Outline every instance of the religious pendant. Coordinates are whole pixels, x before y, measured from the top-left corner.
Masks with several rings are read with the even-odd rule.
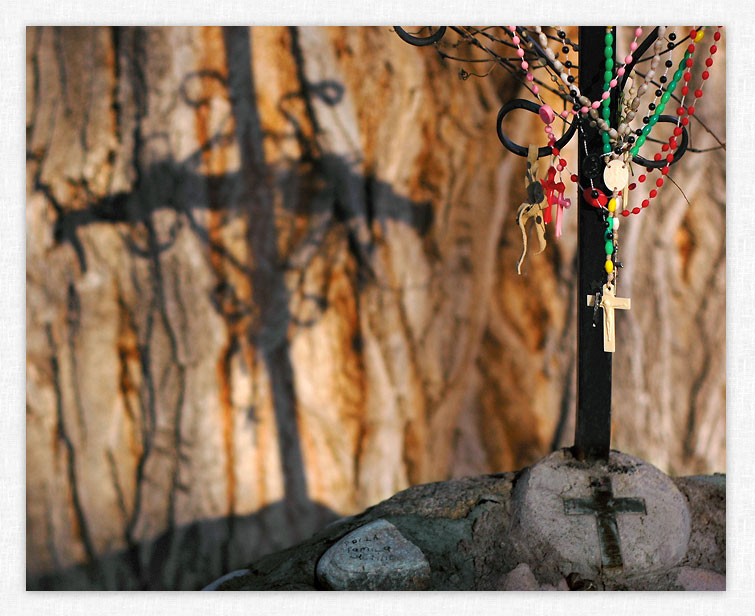
[[[604,284],[601,292],[595,295],[589,295],[587,298],[587,306],[594,307],[597,301],[597,306],[603,309],[604,352],[615,352],[615,309],[629,310],[631,306],[631,298],[616,298],[614,286],[609,284]]]
[[[522,232],[523,250],[517,265],[517,273],[521,275],[521,267],[527,252],[527,234],[526,225],[529,220],[533,219],[540,247],[536,254],[540,254],[546,248],[545,232],[545,210],[548,205],[542,183],[538,178],[537,157],[538,147],[530,145],[528,152],[526,180],[527,200],[518,207],[516,221]]]
[[[604,170],[603,175],[604,182],[609,191],[614,192],[621,191],[628,185],[629,177],[629,170],[626,163],[618,158],[607,163]]]
[[[616,215],[620,214],[624,210],[628,210],[629,190],[629,186],[631,174],[628,158],[623,159],[625,160],[616,159],[609,162],[605,166],[603,178],[606,185],[612,192],[621,194],[621,198],[617,200],[618,208],[617,206]]]

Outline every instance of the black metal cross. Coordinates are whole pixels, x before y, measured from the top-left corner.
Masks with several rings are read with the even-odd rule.
[[[603,350],[603,313],[594,314],[586,305],[586,297],[596,292],[593,281],[603,279],[605,258],[604,239],[605,224],[595,208],[586,202],[582,190],[578,190],[578,261],[577,324],[577,406],[574,453],[579,458],[607,460],[610,452],[611,418],[612,354]],[[579,82],[582,93],[591,100],[600,100],[603,91],[604,55],[606,27],[598,26],[579,28]],[[578,167],[581,184],[589,186],[590,175],[595,188],[609,194],[603,182],[602,142],[599,129],[584,122],[578,137]],[[610,125],[615,126],[617,97],[612,95]],[[597,161],[598,173],[587,167]]]
[[[578,190],[578,257],[577,330],[577,409],[573,452],[578,459],[609,460],[611,428],[612,353],[603,351],[603,314],[586,307],[586,298],[596,293],[602,285],[595,282],[604,279],[604,239],[605,223],[598,210],[586,202],[582,190]],[[579,82],[582,94],[591,100],[600,100],[603,92],[606,26],[579,27]],[[586,186],[592,178],[593,186],[605,194],[611,194],[603,182],[604,160],[600,130],[583,121],[578,140],[578,171],[581,185]],[[638,48],[621,81],[622,86],[631,73],[635,63],[655,41],[658,32],[656,27]],[[617,126],[618,97],[615,88],[611,96],[609,124]],[[633,160],[639,166],[658,168],[660,163],[635,156]],[[687,146],[687,134],[684,130],[681,145],[674,158],[674,163],[680,159]],[[660,122],[674,122],[675,118],[661,115]],[[612,35],[617,40],[615,26]]]
[[[635,513],[646,514],[646,508],[644,499],[638,498],[614,498],[610,475],[591,478],[591,486],[593,490],[592,498],[564,499],[564,510],[567,515],[595,515],[600,546],[602,563],[603,568],[614,568],[623,566],[617,520],[617,514]]]
[[[578,155],[578,248],[577,337],[577,407],[573,455],[580,460],[607,461],[610,453],[611,419],[612,354],[603,350],[603,312],[587,307],[586,298],[599,292],[605,277],[605,212],[590,205],[584,198],[583,189],[589,187],[610,194],[602,179],[605,166],[602,140],[598,126],[590,126],[590,117],[583,120],[573,120],[555,146],[560,150],[568,143],[575,132],[579,132]],[[579,27],[579,60],[578,81],[581,93],[593,102],[602,99],[605,71],[605,26]],[[509,112],[520,108],[537,114],[541,104],[525,99],[515,99],[504,104],[498,114],[497,127],[499,139],[508,150],[520,156],[527,156],[529,149],[512,141],[503,131],[502,122]],[[635,50],[632,62],[627,65],[619,87],[614,88],[609,105],[611,126],[617,126],[618,95],[636,64],[657,39],[658,31],[656,27]],[[427,36],[411,35],[396,26],[397,34],[406,42],[420,46],[438,43],[448,29],[442,27]],[[516,33],[544,64],[559,72],[538,42],[523,27],[516,27]],[[666,160],[648,160],[636,154],[631,160],[640,167],[660,168],[667,164]],[[688,132],[682,127],[681,139],[671,164],[677,163],[686,150],[688,142]],[[470,33],[450,25],[449,30],[468,40]],[[677,123],[676,116],[660,115],[657,122]],[[551,147],[543,146],[538,149],[538,157],[551,156]],[[616,27],[611,30],[616,41]]]

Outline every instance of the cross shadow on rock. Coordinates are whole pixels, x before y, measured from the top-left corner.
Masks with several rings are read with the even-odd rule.
[[[58,245],[71,245],[82,274],[87,271],[98,254],[89,248],[83,230],[101,225],[116,226],[131,258],[148,262],[148,282],[158,305],[155,318],[164,320],[172,348],[172,359],[179,372],[176,413],[179,417],[187,377],[175,347],[183,332],[169,325],[170,312],[163,287],[167,265],[162,257],[172,249],[179,235],[189,229],[211,256],[245,279],[251,292],[244,296],[229,279],[219,278],[209,300],[238,339],[229,344],[227,363],[242,341],[252,347],[264,363],[270,382],[283,479],[284,499],[248,515],[196,521],[181,527],[170,522],[166,530],[148,541],[135,536],[136,519],[144,515],[140,495],[147,478],[142,472],[148,457],[154,453],[154,409],[143,412],[153,423],[145,429],[133,508],[124,532],[127,549],[103,555],[90,555],[86,564],[27,577],[27,589],[197,589],[235,567],[306,538],[340,515],[309,498],[298,423],[289,341],[294,329],[313,325],[328,307],[326,294],[306,297],[315,308],[305,320],[291,310],[292,291],[285,276],[290,270],[305,267],[302,255],[312,250],[327,250],[329,242],[345,242],[356,266],[353,283],[356,288],[375,280],[370,263],[376,242],[372,230],[391,221],[403,223],[424,237],[432,226],[433,212],[430,203],[417,203],[395,193],[390,185],[358,170],[356,162],[315,147],[305,149],[302,158],[278,169],[266,162],[252,66],[249,28],[225,28],[223,37],[227,55],[228,77],[214,73],[191,75],[187,78],[222,80],[230,101],[233,131],[215,135],[184,160],[150,156],[152,141],[161,136],[141,133],[142,110],[137,113],[133,158],[136,176],[131,189],[79,202],[74,206],[58,202],[51,187],[34,177],[34,189],[43,193],[54,209],[53,236]],[[203,151],[233,141],[241,151],[238,171],[216,174],[200,173]],[[222,226],[242,219],[249,256],[244,261],[211,234],[205,220],[211,212]],[[310,220],[308,231],[282,255],[276,218],[283,212]],[[133,63],[144,62],[144,37],[138,28],[113,34],[118,53]],[[344,88],[335,82],[310,84],[300,75],[302,90],[291,97],[318,97],[335,106]],[[149,341],[138,350],[145,379],[159,368],[150,364]],[[177,428],[174,446],[179,465],[183,448],[181,430]],[[134,95],[147,90],[146,83],[132,83]],[[143,79],[144,70],[133,70],[135,80]],[[155,219],[169,212],[167,225]],[[80,195],[88,195],[89,186],[79,186]],[[187,104],[205,105],[201,99]],[[135,101],[138,110],[146,103]]]

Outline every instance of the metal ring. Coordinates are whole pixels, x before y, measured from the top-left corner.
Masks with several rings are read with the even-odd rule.
[[[510,151],[522,157],[527,157],[528,149],[515,143],[504,134],[502,128],[502,123],[505,116],[511,111],[515,109],[523,109],[535,113],[539,113],[540,105],[525,99],[515,99],[505,104],[499,111],[497,121],[497,130],[499,139],[504,146]],[[562,149],[571,139],[576,130],[577,126],[578,120],[574,119],[566,132],[554,145],[557,149]],[[538,149],[538,158],[550,155],[552,151],[551,146],[545,146]]]
[[[665,158],[658,161],[650,161],[638,155],[634,156],[632,161],[642,166],[657,169],[664,167],[666,164],[674,164],[679,161],[687,149],[688,143],[688,134],[685,126],[681,125],[682,131],[681,141],[674,154],[674,158],[671,163],[667,163]],[[678,118],[674,116],[666,115],[660,115],[657,122],[663,122],[677,124]]]
[[[418,37],[407,33],[402,27],[394,26],[394,28],[399,37],[404,41],[415,46],[426,46],[434,43],[440,40],[444,36],[447,26],[440,26],[437,31],[425,37]]]

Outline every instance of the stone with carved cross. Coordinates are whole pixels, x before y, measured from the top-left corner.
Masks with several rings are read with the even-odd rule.
[[[574,498],[564,500],[564,510],[567,515],[595,515],[603,567],[609,568],[622,566],[621,545],[617,521],[617,514],[625,514],[630,513],[647,514],[644,500],[637,498],[620,498],[614,496],[610,476],[591,478],[590,484],[594,494],[589,498]]]
[[[690,514],[686,500],[670,478],[648,463],[623,453],[611,450],[608,462],[576,460],[567,448],[555,452],[522,472],[516,483],[512,496],[512,523],[509,531],[515,551],[514,561],[529,563],[537,579],[553,585],[573,573],[593,581],[601,588],[607,582],[672,569],[686,554],[690,533]]]
[[[616,335],[615,334],[615,309],[629,310],[631,307],[631,299],[616,297],[614,285],[604,284],[601,291],[598,306],[603,309],[604,351],[613,353],[615,350]],[[594,307],[596,299],[596,295],[591,295],[587,297],[587,306]]]

